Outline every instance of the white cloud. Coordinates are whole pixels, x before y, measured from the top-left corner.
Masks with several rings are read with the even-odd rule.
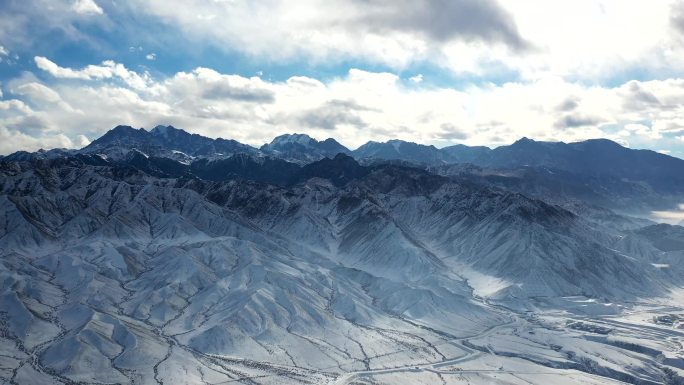
[[[7,100],[0,101],[0,111],[15,112],[25,115],[33,114],[34,111],[27,105],[23,101],[15,99]]]
[[[547,76],[560,76],[565,78],[600,79],[619,76],[619,71],[658,71],[670,74],[684,72],[684,62],[680,60],[684,53],[679,22],[671,21],[676,0],[656,0],[645,4],[640,0],[580,0],[569,2],[556,2],[544,0],[471,1],[457,0],[447,2],[398,0],[352,1],[308,0],[296,1],[274,0],[263,3],[240,0],[226,2],[191,0],[171,6],[164,0],[132,0],[137,9],[183,31],[198,42],[209,40],[224,42],[225,49],[268,60],[300,60],[302,56],[314,63],[327,63],[352,58],[385,64],[398,70],[417,62],[428,62],[457,73],[471,73],[484,76],[516,71],[525,79],[537,79]]]
[[[651,219],[655,221],[663,223],[676,224],[681,224],[684,220],[684,205],[679,204],[679,210],[661,211],[655,211],[651,212]]]
[[[90,144],[91,141],[84,135],[78,135],[77,134],[75,143],[76,147],[81,148],[86,146]]]
[[[57,78],[89,80],[118,78],[131,87],[138,90],[146,88],[150,82],[148,73],[139,74],[133,71],[128,70],[121,64],[108,60],[101,63],[101,65],[89,65],[79,70],[57,66],[57,64],[44,57],[36,56],[34,60],[38,68]]]
[[[231,138],[257,146],[280,134],[296,131],[305,132],[322,139],[333,136],[352,148],[371,140],[386,140],[395,138],[446,146],[456,141],[471,145],[496,145],[507,144],[525,136],[540,140],[574,141],[603,136],[636,147],[681,151],[673,148],[675,133],[684,132],[684,79],[673,79],[641,82],[633,81],[614,87],[587,86],[557,77],[548,77],[530,82],[511,82],[500,85],[471,86],[460,90],[415,84],[407,85],[398,75],[352,69],[344,76],[323,82],[309,77],[292,77],[284,81],[269,81],[256,77],[223,74],[208,68],[201,68],[156,80],[111,61],[78,69],[61,67],[45,58],[35,58],[38,66],[54,76],[48,87],[31,78],[16,80],[11,86],[19,98],[0,101],[0,125],[11,132],[28,132],[24,127],[35,127],[34,132],[62,133],[78,144],[83,142],[78,134],[94,138],[117,124],[151,127],[165,122],[208,136]]]
[[[33,100],[37,102],[44,102],[53,103],[61,101],[59,94],[50,88],[42,84],[35,82],[31,82],[29,83],[25,83],[20,85],[11,91],[15,94],[27,96]]]
[[[145,56],[146,59],[152,61],[156,60],[156,53],[150,53]]]
[[[469,46],[499,46],[505,51],[518,51],[525,45],[510,14],[495,0],[472,1],[468,0],[455,0],[447,2],[397,0],[381,0],[370,2],[356,0],[346,1],[305,0],[293,2],[277,0],[264,3],[247,1],[211,2],[192,0],[169,6],[168,2],[160,0],[132,0],[138,10],[184,31],[185,35],[198,41],[221,41],[223,46],[232,51],[237,50],[249,56],[264,57],[269,60],[309,59],[313,64],[340,60],[352,57],[387,64],[394,68],[401,68],[417,61],[426,60],[444,62],[443,48],[453,41],[463,41]]]
[[[72,8],[76,13],[86,15],[100,15],[104,13],[101,7],[97,5],[94,0],[75,0],[72,6]]]
[[[42,148],[48,149],[51,148],[73,148],[73,143],[68,137],[61,133],[55,134],[42,135],[38,137],[27,135],[15,130],[10,130],[0,125],[0,154],[7,154],[20,150],[35,151]]]
[[[651,139],[662,139],[663,135],[662,132],[658,131],[658,130],[643,124],[635,123],[631,123],[624,125],[624,130],[622,131],[620,136],[625,137],[629,137],[635,135],[643,136],[643,137]]]
[[[9,56],[9,52],[4,46],[0,45],[0,56]]]
[[[586,83],[610,81],[612,85],[637,72],[644,79],[656,73],[659,77],[681,77],[684,70],[684,14],[680,0],[653,0],[647,4],[640,0],[578,0],[570,2],[557,2],[545,0],[463,0],[443,1],[421,0],[315,0],[254,2],[249,0],[217,1],[191,0],[180,2],[161,0],[121,0],[116,2],[117,12],[95,19],[104,33],[113,33],[120,25],[137,44],[130,46],[131,52],[146,52],[137,42],[149,41],[145,25],[163,23],[176,35],[182,35],[201,48],[206,48],[208,42],[222,42],[218,46],[233,54],[238,53],[261,62],[308,63],[312,68],[322,63],[328,66],[346,62],[382,64],[393,70],[422,68],[423,63],[462,75],[472,74],[499,79],[511,77],[528,81],[549,77],[560,77],[572,81],[580,79]],[[36,0],[29,2],[12,2],[8,12],[0,13],[0,41],[7,47],[33,47],[39,31],[46,39],[52,34],[72,43],[102,46],[103,40],[82,27],[87,16],[104,12],[94,0]],[[127,12],[135,12],[135,18],[127,18]]]
[[[408,79],[414,83],[421,83],[423,80],[423,76],[422,74],[418,74],[414,76]]]
[[[60,78],[83,79],[91,79],[94,74],[89,71],[85,70],[75,70],[58,66],[57,64],[44,57],[36,56],[34,60],[38,68],[42,70],[47,72],[53,76]],[[103,75],[98,77],[104,77]]]

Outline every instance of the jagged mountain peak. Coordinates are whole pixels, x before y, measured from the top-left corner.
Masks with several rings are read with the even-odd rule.
[[[513,145],[518,144],[533,143],[538,142],[534,140],[525,136],[522,137],[514,142]]]
[[[183,134],[192,135],[186,131],[182,129],[177,128],[171,125],[157,125],[149,132],[154,135],[163,137],[168,139],[169,134],[175,133],[178,134]]]
[[[156,125],[153,129],[149,131],[151,135],[167,140],[177,140],[182,138],[191,137],[203,138],[203,139],[208,141],[212,141],[213,139],[189,132],[183,129],[175,127],[171,125]]]
[[[109,147],[121,146],[124,147],[137,147],[151,145],[153,141],[152,136],[144,128],[136,129],[130,126],[124,125],[118,125],[110,130],[100,137],[92,142],[81,150],[84,152],[97,152]]]
[[[81,150],[82,153],[101,153],[112,159],[119,160],[125,158],[127,153],[134,148],[151,156],[166,157],[186,162],[198,156],[230,156],[237,153],[247,153],[254,154],[258,151],[252,147],[233,140],[215,139],[192,133],[170,125],[158,125],[148,132],[143,128],[137,129],[127,126],[117,126]]]
[[[322,141],[320,141],[306,134],[296,133],[291,134],[285,134],[277,136],[269,143],[262,146],[263,148],[276,150],[282,147],[296,144],[309,147],[319,147],[322,145],[335,145],[343,147],[339,142],[333,138],[328,138]]]
[[[262,146],[260,151],[276,156],[299,163],[307,163],[328,157],[330,158],[340,153],[350,154],[352,152],[331,137],[323,141],[319,141],[306,134],[296,134],[286,134],[278,136],[269,143]]]
[[[119,137],[127,135],[135,135],[144,136],[150,133],[143,128],[135,128],[131,126],[127,125],[118,125],[108,131],[102,136],[97,140],[101,139],[115,137]]]
[[[313,142],[315,143],[319,141],[313,138],[306,134],[292,133],[294,134],[286,134],[280,135],[274,138],[270,143],[271,146],[282,145],[290,143],[296,143],[304,145],[308,145]]]

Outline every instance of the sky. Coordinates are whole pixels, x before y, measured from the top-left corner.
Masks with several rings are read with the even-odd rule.
[[[165,123],[207,136],[229,138],[258,146],[283,133],[306,133],[317,139],[333,137],[352,149],[370,140],[381,141],[397,138],[441,147],[454,144],[501,146],[525,136],[537,140],[570,142],[602,137],[632,148],[645,148],[684,158],[684,0],[555,0],[301,0],[295,1],[273,0],[0,0],[0,154],[57,147],[80,148],[118,124],[149,128]]]

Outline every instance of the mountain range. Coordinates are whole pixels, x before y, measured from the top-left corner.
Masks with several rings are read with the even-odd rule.
[[[465,177],[537,197],[552,197],[559,202],[577,200],[617,210],[624,213],[644,216],[655,210],[669,210],[680,204],[684,195],[684,160],[648,150],[633,150],[603,138],[574,143],[541,142],[523,138],[510,145],[491,149],[486,147],[458,145],[442,148],[397,140],[391,140],[385,143],[369,142],[352,151],[331,138],[319,141],[304,134],[282,135],[258,148],[227,139],[212,139],[169,126],[158,126],[149,131],[125,126],[117,126],[82,149],[76,150],[58,149],[29,153],[21,151],[1,158],[7,161],[62,158],[79,155],[97,155],[109,162],[125,163],[158,176],[194,175],[208,180],[226,180],[234,178],[244,178],[284,185],[298,181],[301,168],[312,162],[342,154],[352,157],[362,164],[370,167],[379,163],[394,163],[427,169],[440,175]]]
[[[626,215],[612,208],[636,205],[647,210],[682,197],[683,160],[652,152],[627,149],[605,139],[566,144],[523,140],[497,149],[457,146],[442,149],[405,142],[369,143],[352,152],[332,139],[318,141],[305,135],[281,136],[258,149],[231,140],[207,138],[165,125],[148,130],[118,126],[82,149],[14,153],[0,159],[0,382],[15,384],[48,383],[214,384],[223,383],[280,384],[505,383],[677,384],[684,380],[684,354],[681,350],[683,308],[676,295],[684,286],[684,228]]]

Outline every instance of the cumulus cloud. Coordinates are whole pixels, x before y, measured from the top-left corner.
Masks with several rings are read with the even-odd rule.
[[[8,56],[9,54],[9,52],[4,46],[0,45],[0,56]]]
[[[11,91],[15,94],[26,96],[33,100],[37,102],[45,102],[52,103],[59,102],[61,99],[58,93],[46,86],[42,84],[35,82],[28,82],[20,85]]]
[[[97,5],[94,0],[77,0],[73,3],[72,8],[76,13],[86,15],[100,15],[104,13],[101,7]]]
[[[152,61],[156,60],[156,53],[150,53],[145,56],[146,60]]]
[[[33,113],[30,107],[20,100],[14,99],[8,100],[0,101],[0,112],[4,111],[11,112],[16,112],[27,115]]]
[[[38,68],[49,73],[51,75],[58,78],[84,79],[101,78],[106,77],[106,72],[99,67],[95,66],[90,66],[85,69],[80,70],[76,70],[69,68],[60,67],[55,63],[44,57],[36,56],[34,60]]]
[[[200,91],[200,95],[203,99],[218,100],[231,100],[251,102],[269,103],[274,101],[274,94],[260,78],[255,77],[248,79],[241,76],[233,75],[224,75],[207,68],[197,68],[191,73],[179,73],[169,82],[175,87],[179,89],[185,88],[187,92]]]
[[[61,67],[55,63],[44,57],[36,56],[34,60],[38,68],[57,78],[89,80],[100,79],[107,79],[118,78],[132,88],[137,89],[145,89],[150,81],[148,73],[139,74],[124,67],[123,65],[110,60],[102,62],[101,65],[89,65],[81,69],[76,69]]]
[[[671,150],[677,156],[676,139],[684,130],[684,79],[673,79],[626,83],[613,87],[587,86],[552,77],[532,82],[510,82],[499,85],[470,86],[461,90],[407,83],[396,74],[352,69],[345,75],[324,81],[309,77],[295,76],[283,81],[273,81],[224,73],[201,67],[157,80],[113,62],[79,68],[63,67],[45,58],[36,58],[36,65],[51,76],[45,84],[33,77],[19,78],[9,83],[10,99],[0,101],[0,126],[19,143],[17,148],[35,149],[44,138],[46,143],[66,142],[67,137],[75,147],[85,143],[84,137],[94,139],[115,125],[125,123],[145,128],[168,123],[206,136],[230,138],[258,146],[283,133],[304,132],[321,139],[333,136],[352,149],[370,140],[383,141],[396,138],[440,146],[458,143],[473,145],[497,145],[510,143],[524,136],[540,140],[573,141],[599,137],[605,137],[637,147],[647,145],[652,148]]]
[[[68,137],[63,134],[46,135],[37,137],[25,134],[17,130],[10,130],[0,124],[0,154],[8,154],[16,151],[20,149],[32,151],[35,151],[42,148],[73,148],[73,143]]]

